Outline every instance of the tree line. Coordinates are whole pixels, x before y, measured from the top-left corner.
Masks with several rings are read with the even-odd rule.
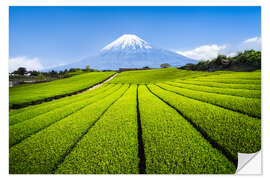
[[[249,50],[247,50],[243,52],[239,52],[236,56],[232,57],[228,57],[224,55],[219,55],[215,58],[211,60],[204,61],[200,61],[196,64],[187,64],[184,66],[178,68],[180,69],[198,71],[208,71],[210,72],[222,70],[237,71],[252,71],[261,69],[261,51]]]

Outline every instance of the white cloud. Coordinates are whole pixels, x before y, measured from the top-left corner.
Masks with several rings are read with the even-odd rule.
[[[251,38],[244,41],[242,42],[245,43],[261,43],[261,38],[256,36],[256,37]]]
[[[243,52],[241,51],[252,49],[257,50],[261,50],[261,37],[256,37],[250,38],[243,41],[237,44],[232,44],[234,45],[229,44],[225,45],[218,45],[216,44],[199,46],[199,47],[190,50],[184,51],[176,51],[177,53],[196,60],[205,60],[212,59],[216,58],[219,54],[223,54],[229,56],[227,57],[232,57],[237,55],[238,52]]]
[[[185,51],[178,51],[176,52],[187,57],[189,57],[196,60],[206,60],[216,58],[218,54],[225,49],[226,49],[226,45],[221,45],[214,44],[210,45],[204,45],[191,50]]]
[[[239,49],[239,50],[243,51],[244,50],[252,49],[257,50],[261,50],[261,37],[252,37],[254,38],[250,38],[246,40],[245,40],[240,44]]]
[[[233,57],[237,55],[237,53],[236,52],[233,52],[226,54],[226,56],[231,57]]]
[[[37,58],[18,57],[14,57],[14,58],[9,59],[9,72],[13,72],[13,71],[18,69],[20,67],[24,67],[28,70],[40,70],[44,68],[45,67],[41,64],[39,59]]]

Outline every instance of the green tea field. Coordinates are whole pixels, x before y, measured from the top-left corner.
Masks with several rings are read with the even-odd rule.
[[[77,75],[70,78],[44,83],[28,85],[20,85],[16,87],[10,88],[10,107],[27,103],[27,107],[10,110],[9,119],[9,174],[16,174],[232,174],[236,172],[238,159],[237,152],[246,153],[255,153],[261,149],[261,71],[247,72],[218,71],[214,72],[206,72],[183,70],[172,68],[120,72],[111,80],[92,90],[82,92],[72,96],[62,96],[88,88],[105,80],[112,76],[116,72],[94,72]],[[29,105],[35,101],[40,101],[57,96],[64,97],[34,105]]]
[[[22,105],[29,104],[46,99],[52,99],[58,96],[62,97],[63,96],[74,93],[74,92],[81,91],[90,87],[106,79],[114,74],[114,72],[101,72],[97,73],[95,72],[93,73],[86,73],[79,75],[77,75],[72,77],[45,83],[33,84],[25,84],[18,86],[17,86],[10,88],[10,92],[9,101],[10,102],[9,107],[13,107],[17,105]]]

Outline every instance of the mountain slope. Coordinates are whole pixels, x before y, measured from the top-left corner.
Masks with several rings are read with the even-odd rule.
[[[135,35],[129,34],[125,34],[120,37],[106,46],[100,51],[99,55],[92,57],[88,57],[78,62],[71,64],[55,68],[57,70],[61,70],[71,68],[85,68],[86,65],[88,65],[92,68],[99,69],[112,69],[116,70],[120,68],[141,68],[145,66],[152,68],[159,68],[161,63],[168,63],[175,67],[176,66],[182,66],[188,63],[196,63],[197,61],[191,59],[168,50],[153,47],[147,42]]]

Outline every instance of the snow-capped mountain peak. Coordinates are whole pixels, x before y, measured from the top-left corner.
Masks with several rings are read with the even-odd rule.
[[[127,49],[131,50],[140,49],[150,49],[152,48],[149,43],[145,41],[137,36],[133,34],[125,34],[120,37],[103,48],[101,51],[116,50],[122,50]]]
[[[141,68],[147,66],[151,68],[159,68],[161,64],[165,63],[169,63],[172,67],[180,66],[184,65],[188,63],[198,63],[194,60],[181,55],[174,52],[152,46],[144,40],[133,34],[125,34],[120,37],[103,48],[99,54],[95,56],[90,56],[83,59],[77,62],[68,65],[62,66],[55,70],[60,70],[74,68],[84,68],[88,65],[92,68],[96,69],[105,70],[116,70],[120,68]]]

